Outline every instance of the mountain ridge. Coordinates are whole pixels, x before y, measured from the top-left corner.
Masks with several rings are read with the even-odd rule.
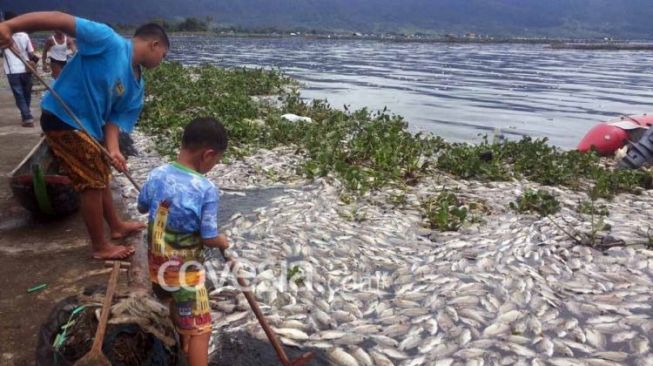
[[[24,12],[38,10],[63,10],[81,16],[112,23],[133,24],[155,18],[210,17],[219,25],[233,25],[245,27],[276,27],[281,29],[304,28],[309,29],[359,31],[363,32],[420,31],[439,33],[472,32],[491,35],[514,36],[555,36],[568,38],[583,37],[608,37],[638,39],[653,39],[653,28],[647,25],[653,17],[653,1],[649,0],[412,0],[222,0],[143,0],[138,2],[123,0],[113,0],[110,5],[101,0],[86,0],[82,2],[73,0],[6,0],[0,3],[0,8]]]

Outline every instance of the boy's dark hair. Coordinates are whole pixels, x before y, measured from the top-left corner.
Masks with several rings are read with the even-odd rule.
[[[149,23],[139,27],[134,33],[134,37],[137,37],[147,39],[155,39],[159,41],[163,44],[168,48],[170,47],[170,43],[166,32],[162,26],[158,24],[154,23]]]
[[[15,12],[11,11],[5,11],[3,15],[5,21],[12,19],[18,16],[19,15]]]
[[[225,129],[221,122],[213,118],[208,117],[206,118],[198,118],[190,122],[184,129],[182,140],[182,148],[192,150],[203,148],[208,148],[213,149],[219,152],[223,152],[227,149],[228,143],[228,137]]]

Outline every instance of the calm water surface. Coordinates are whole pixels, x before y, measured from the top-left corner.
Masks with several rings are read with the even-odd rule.
[[[387,106],[391,112],[404,116],[413,131],[429,131],[453,141],[479,141],[482,134],[491,134],[497,128],[509,138],[519,138],[524,135],[549,138],[553,144],[572,149],[589,128],[599,121],[612,119],[622,114],[653,113],[653,62],[649,51],[599,51],[553,50],[544,45],[502,44],[498,45],[387,43],[371,41],[309,40],[298,38],[269,39],[190,37],[176,37],[170,58],[187,64],[210,63],[222,66],[240,66],[277,68],[304,83],[302,94],[305,98],[327,99],[335,108],[349,105],[353,108],[381,109]]]

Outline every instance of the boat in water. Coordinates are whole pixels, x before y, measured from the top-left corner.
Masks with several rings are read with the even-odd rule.
[[[630,141],[638,141],[642,136],[645,131],[653,125],[653,115],[645,115],[634,116],[621,116],[619,120],[607,122],[602,122],[591,128],[579,143],[576,149],[582,152],[587,152],[593,150],[602,156],[610,156],[623,147]]]
[[[44,138],[41,139],[25,158],[10,174],[9,182],[13,195],[22,206],[33,213],[50,216],[56,216],[67,215],[78,210],[80,205],[80,196],[73,188],[70,178],[64,174]]]

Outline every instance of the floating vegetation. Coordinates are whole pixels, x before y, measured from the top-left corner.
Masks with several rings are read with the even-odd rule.
[[[436,197],[432,197],[421,203],[424,210],[424,215],[431,228],[440,231],[456,231],[468,220],[468,210],[453,192],[444,190]]]
[[[374,112],[364,109],[353,111],[335,109],[323,100],[304,101],[297,91],[298,84],[278,71],[257,69],[223,69],[208,65],[184,67],[177,63],[165,63],[159,69],[147,73],[147,100],[140,126],[147,133],[153,136],[159,152],[173,156],[179,144],[183,126],[194,117],[207,115],[219,118],[226,124],[232,142],[226,160],[245,156],[263,147],[293,146],[303,159],[297,173],[309,178],[332,176],[340,180],[350,193],[357,196],[388,186],[400,188],[417,184],[425,177],[445,173],[461,178],[485,181],[504,181],[524,179],[550,186],[563,186],[578,190],[590,190],[594,198],[610,198],[621,192],[637,193],[653,186],[653,180],[649,171],[615,171],[605,166],[596,154],[561,150],[548,144],[547,139],[524,138],[519,141],[484,141],[477,145],[463,143],[449,144],[439,137],[428,134],[413,134],[408,131],[406,121],[400,116],[389,114],[386,109]],[[281,117],[287,113],[311,118],[310,122],[303,120],[292,122]],[[256,96],[271,95],[278,103],[261,102]]]
[[[552,215],[560,211],[560,204],[556,198],[550,193],[544,190],[537,190],[537,191],[529,189],[522,194],[515,202],[510,202],[510,208],[518,212],[523,213],[527,212],[536,213],[543,217]]]
[[[592,215],[597,216],[603,216],[607,217],[610,213],[606,205],[604,204],[596,204],[595,200],[587,200],[583,201],[580,201],[577,208],[577,212],[580,214]]]

